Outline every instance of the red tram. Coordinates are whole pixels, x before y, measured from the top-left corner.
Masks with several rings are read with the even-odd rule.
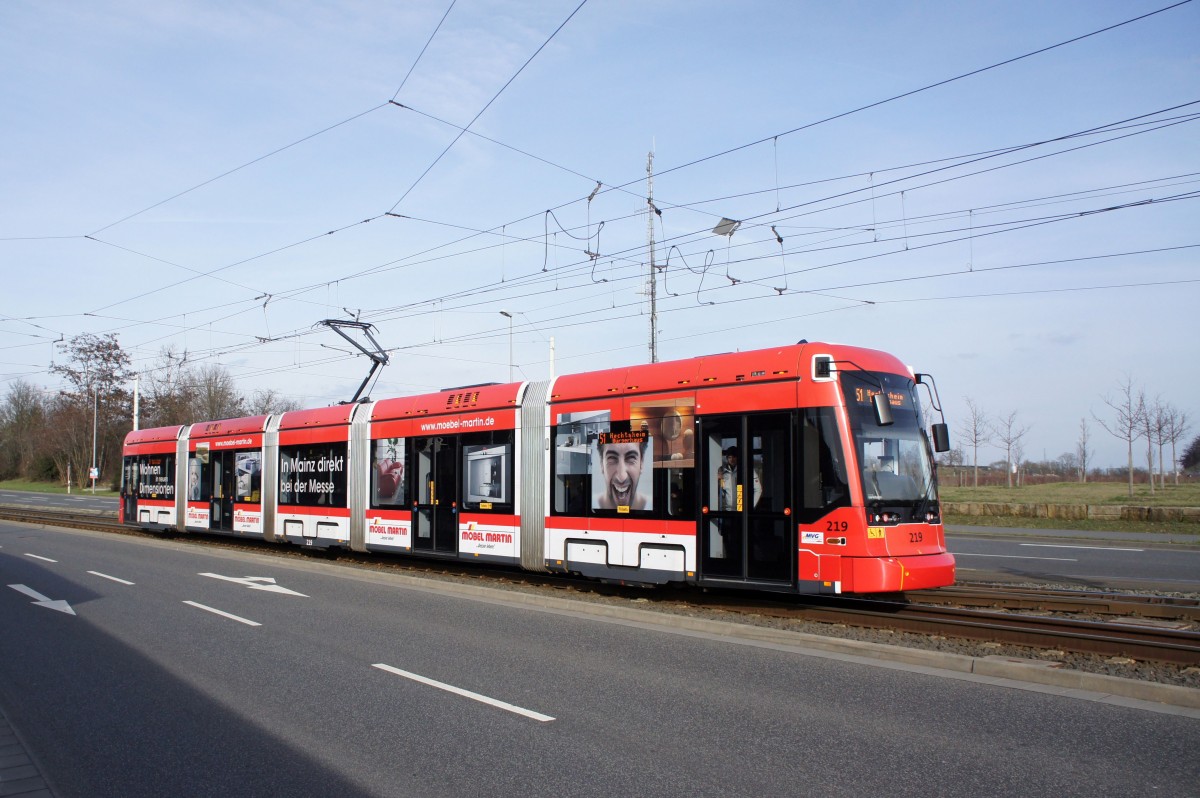
[[[926,426],[916,386],[931,382],[886,353],[838,345],[802,342],[796,345],[564,376],[547,381],[471,386],[425,395],[130,432],[124,446],[121,521],[134,526],[259,537],[275,542],[505,563],[531,570],[573,572],[608,581],[651,584],[677,582],[806,593],[871,593],[951,585],[955,577],[955,561],[945,548],[932,452],[948,449],[945,423]]]

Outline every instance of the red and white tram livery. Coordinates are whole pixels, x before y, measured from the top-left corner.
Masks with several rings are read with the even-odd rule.
[[[949,585],[954,582],[955,562],[945,547],[932,451],[948,449],[945,423],[927,426],[917,388],[931,382],[886,353],[859,348],[803,342],[791,346],[563,376],[547,381],[465,387],[425,395],[129,433],[125,447],[122,520],[130,525],[255,536],[293,544],[507,563],[531,570],[573,572],[605,580],[638,583],[677,582],[808,593],[873,593]]]

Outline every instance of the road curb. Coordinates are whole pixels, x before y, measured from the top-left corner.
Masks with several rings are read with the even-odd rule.
[[[15,728],[11,726],[2,710],[0,710],[0,795],[13,798],[53,798],[54,794],[44,778],[41,769]]]

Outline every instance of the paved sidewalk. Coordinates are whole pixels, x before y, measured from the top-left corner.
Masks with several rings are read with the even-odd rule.
[[[14,730],[9,724],[4,714],[0,711],[0,795],[4,798],[53,798],[53,793],[49,788]]]

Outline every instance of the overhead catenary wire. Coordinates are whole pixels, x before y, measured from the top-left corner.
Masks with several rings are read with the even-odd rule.
[[[249,305],[239,312],[249,312],[255,310],[258,306],[255,304],[247,304]],[[806,247],[804,248],[798,248],[798,250],[792,250],[792,252],[814,252],[811,247]],[[954,231],[955,228],[951,228],[938,233],[933,234],[943,234],[955,232]],[[127,319],[131,324],[138,324],[137,320]],[[178,329],[180,325],[176,324],[168,325],[173,326]],[[1063,218],[1068,218],[1073,215],[1068,214]],[[1009,226],[1015,222],[1008,222]],[[1181,176],[1187,176],[1186,174]],[[1165,180],[1164,178],[1159,180]],[[879,257],[877,256],[871,256],[874,257]]]
[[[444,337],[440,339],[440,343],[462,340],[478,340],[501,334],[498,332],[479,335],[465,334],[458,336]],[[1092,215],[1096,213],[1108,212],[1135,207],[1144,207],[1144,203],[1134,203],[1124,206],[1114,206],[1102,209],[1096,209],[1085,214]],[[580,313],[571,313],[559,318],[564,322],[558,325],[565,327],[578,326],[573,322],[566,322],[566,320],[580,317]],[[1081,214],[1063,216],[1056,219],[1046,220],[1038,220],[1037,224],[1053,223],[1053,221],[1063,221],[1073,218],[1081,218]],[[727,300],[714,301],[710,304],[726,304],[732,302],[748,301],[746,297]],[[954,242],[952,240],[930,244],[925,246],[939,246]],[[630,317],[627,315],[609,317],[611,321]],[[636,307],[639,303],[629,303],[618,307]],[[676,312],[688,308],[676,308],[671,311]],[[598,308],[595,312],[603,312],[605,308]],[[636,276],[622,279],[635,280]],[[588,319],[588,323],[594,323],[595,319]],[[1168,248],[1155,251],[1171,251]],[[763,298],[761,296],[748,298]],[[382,319],[378,321],[386,321],[389,319]],[[800,291],[796,293],[805,293]],[[853,300],[857,302],[862,300]]]
[[[109,307],[113,307],[111,306],[105,306],[107,307],[98,308],[96,309],[101,311],[105,310],[108,310]],[[304,242],[310,241],[315,240],[320,237],[315,235],[313,239],[308,239]],[[559,271],[559,277],[563,273]],[[256,258],[259,257],[264,257],[262,256],[256,256]],[[107,240],[104,244],[108,244]],[[797,128],[797,130],[800,130],[800,128]],[[1181,4],[1175,4],[1178,5],[1183,5]],[[1176,7],[1174,6],[1169,6],[1172,7]],[[239,262],[242,263],[246,263],[244,262]],[[1157,13],[1159,12],[1155,12],[1153,13]],[[1123,23],[1121,24],[1125,24],[1127,23]],[[907,191],[911,191],[913,190],[909,190]],[[107,228],[103,228],[101,229],[105,229]],[[606,256],[607,258],[607,254],[606,252]],[[449,9],[448,12],[449,14]],[[345,229],[347,228],[342,228]],[[565,227],[564,230],[566,229]],[[778,188],[777,186],[776,188]],[[776,204],[778,204],[777,202]],[[561,225],[560,227],[562,227]],[[273,251],[272,253],[274,253]],[[268,254],[270,254],[269,252]],[[452,4],[451,5],[452,7]],[[1148,17],[1148,14],[1147,15]],[[140,296],[139,297],[140,299]]]
[[[239,265],[289,249],[321,238],[325,235],[329,235],[346,230],[372,220],[368,219],[361,222],[359,222],[336,229],[319,236],[312,236],[301,241],[278,248],[269,252],[263,253],[225,266],[204,274],[210,275],[219,271]],[[138,299],[143,298],[154,292],[147,292],[125,301],[132,301],[132,299]],[[165,290],[166,288],[178,286],[187,281],[182,281],[156,290]],[[96,310],[104,310],[121,303],[115,303]],[[1082,135],[1081,133],[1071,135]],[[1032,145],[1024,145],[1027,146],[1034,146]]]
[[[588,1],[582,0],[579,4],[537,49],[476,114],[472,119],[434,159],[392,206],[387,210],[392,213],[423,180],[471,127],[491,106],[542,51],[572,19]]]
[[[394,103],[429,47],[445,22],[456,3],[456,0],[452,0],[422,48],[416,57],[408,70],[390,101]]]
[[[1183,0],[1182,2],[1176,3],[1154,11],[1128,19],[1119,23],[1079,36],[1033,51],[995,63],[985,67],[968,72],[930,84],[926,86],[896,95],[892,97],[853,109],[830,117],[803,125],[784,132],[775,134],[771,137],[765,138],[727,150],[684,164],[677,166],[665,171],[661,170],[659,172],[660,176],[670,171],[674,171],[701,163],[759,144],[769,140],[776,140],[780,136],[784,136],[807,129],[820,124],[847,116],[854,113],[889,102],[916,94],[938,86],[941,86],[1009,64],[1070,44],[1122,27],[1126,25],[1134,23],[1189,3],[1192,0]],[[219,179],[224,176],[247,166],[297,144],[321,133],[332,129],[360,117],[364,114],[372,112],[383,106],[378,106],[327,128],[298,141],[279,149],[248,163],[220,175],[194,187],[179,193],[143,210],[108,225],[94,232],[97,233],[107,229],[115,225],[141,214],[150,209],[166,203],[201,186]],[[315,240],[319,237],[312,237],[287,247],[294,246]],[[610,183],[610,188],[617,188],[630,185],[638,181],[630,181],[620,186],[612,186]],[[571,17],[576,13],[583,4],[581,3],[572,13]],[[272,253],[265,253],[250,259],[255,259],[269,254],[273,254],[274,250]],[[551,39],[557,33],[557,29],[551,36]],[[236,263],[222,268],[228,268],[233,265],[237,265]],[[140,298],[145,295],[141,295],[137,298]],[[396,206],[391,209],[394,211]],[[564,21],[563,26],[567,22]],[[566,20],[569,21],[570,17]],[[495,96],[498,97],[499,93]]]

